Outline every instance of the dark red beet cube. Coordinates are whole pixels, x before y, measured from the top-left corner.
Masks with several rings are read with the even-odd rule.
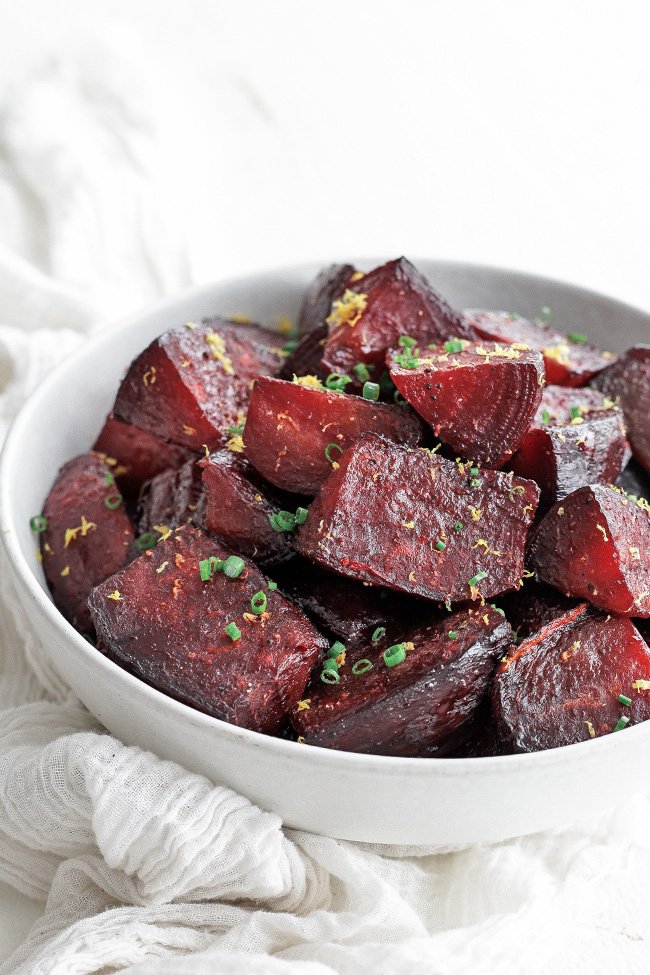
[[[201,461],[202,479],[204,494],[204,523],[207,530],[220,538],[225,546],[262,564],[269,564],[284,561],[292,555],[291,534],[277,531],[271,525],[270,518],[281,510],[295,507],[295,501],[287,506],[287,500],[271,489],[262,480],[242,456],[228,451],[220,451]]]
[[[309,511],[309,517],[296,534],[296,551],[337,573],[434,600],[452,602],[491,596],[519,587],[524,567],[524,551],[528,529],[534,516],[538,498],[537,485],[502,473],[452,463],[425,449],[410,449],[389,443],[378,437],[367,437],[343,454],[338,470],[331,473]]]
[[[310,286],[305,295],[298,319],[298,330],[302,333],[307,333],[324,325],[325,320],[330,313],[332,302],[341,296],[354,277],[363,277],[362,272],[357,272],[351,264],[333,264],[320,272]]]
[[[178,700],[233,724],[270,734],[281,729],[286,714],[302,696],[311,670],[326,643],[300,610],[275,591],[269,591],[266,579],[250,563],[238,578],[229,578],[221,570],[203,582],[198,563],[213,556],[226,561],[230,553],[198,529],[183,527],[91,592],[89,603],[96,629],[110,657],[146,682]],[[260,592],[266,595],[267,610],[259,616],[252,612],[251,599]],[[240,635],[234,640],[224,630],[234,623]]]
[[[516,641],[520,642],[575,606],[577,601],[566,597],[552,587],[538,583],[533,579],[526,579],[525,584],[518,591],[499,597],[499,606],[503,609],[510,624]]]
[[[544,382],[544,367],[542,354],[529,350],[524,344],[472,343],[455,340],[443,346],[394,350],[387,359],[391,378],[403,396],[433,429],[436,436],[461,456],[499,468],[514,452],[531,424],[540,401]]]
[[[346,656],[339,670],[339,684],[315,684],[308,694],[291,712],[292,725],[306,743],[342,750],[384,755],[417,756],[434,755],[453,744],[461,728],[473,717],[486,693],[496,663],[509,645],[511,631],[507,621],[489,606],[478,610],[465,610],[411,630],[401,641],[406,653],[405,659],[394,666],[387,666],[384,657],[387,646],[369,644]],[[363,659],[373,666],[360,674]]]
[[[650,475],[650,345],[640,345],[631,348],[612,365],[595,379],[594,385],[611,398],[619,398],[624,415],[630,443],[635,457]]]
[[[407,408],[374,402],[361,397],[264,377],[257,380],[254,385],[244,433],[247,457],[260,474],[271,483],[287,491],[308,495],[315,494],[330,471],[337,466],[345,450],[365,433],[378,433],[387,438],[408,445],[415,445],[422,441],[424,430],[419,418]]]
[[[140,533],[155,532],[164,536],[174,529],[191,522],[201,527],[205,527],[205,510],[204,491],[200,468],[195,460],[189,460],[178,470],[166,470],[148,482],[141,494],[138,507],[137,524]]]
[[[134,534],[110,467],[94,454],[86,454],[73,459],[62,467],[44,505],[43,514],[47,521],[47,528],[41,535],[41,551],[44,573],[56,605],[73,626],[83,632],[91,632],[92,626],[87,600],[91,589],[125,565],[130,557]]]
[[[634,502],[613,486],[592,485],[580,489],[554,505],[539,524],[530,547],[530,561],[539,578],[558,589],[566,595],[589,600],[601,609],[627,616],[650,616],[650,510],[646,502]]]
[[[602,351],[587,343],[583,335],[575,333],[564,334],[544,323],[534,322],[507,312],[476,310],[464,311],[464,316],[469,325],[481,338],[494,341],[523,343],[544,355],[546,379],[548,384],[568,386],[583,386],[594,376],[612,363],[616,357],[611,353]]]
[[[333,302],[327,321],[329,331],[323,358],[324,367],[331,372],[353,375],[354,364],[365,363],[382,369],[387,350],[397,345],[400,335],[411,335],[419,344],[440,343],[451,337],[474,338],[473,334],[464,320],[429,283],[425,277],[404,257],[379,267],[351,283],[340,299]]]
[[[627,718],[632,725],[650,718],[650,651],[630,620],[593,612],[583,603],[552,622],[511,651],[499,667],[493,687],[493,708],[500,736],[516,752],[533,752],[588,740],[614,731],[622,718]],[[628,705],[618,700],[620,693],[632,701]]]
[[[257,376],[277,373],[284,359],[277,336],[256,326],[236,324],[215,317],[199,324],[191,323],[168,331],[155,340],[134,360],[120,386],[114,408],[116,417],[135,425],[162,439],[186,446],[199,453],[206,444],[211,450],[224,445],[231,436],[231,428],[243,422],[249,399],[251,383]]]
[[[549,385],[543,392],[542,399],[533,424],[521,443],[509,466],[517,475],[534,480],[540,486],[541,496],[540,506],[544,509],[580,487],[593,483],[609,483],[615,480],[625,463],[629,453],[621,411],[599,393],[589,388],[575,389]]]
[[[107,419],[95,443],[93,448],[111,468],[121,489],[131,497],[136,496],[144,483],[166,469],[177,469],[192,456],[190,451],[186,448],[166,442],[137,427],[117,419],[111,414]]]

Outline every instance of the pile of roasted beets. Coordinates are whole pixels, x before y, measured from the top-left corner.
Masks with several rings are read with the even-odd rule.
[[[556,332],[545,314],[532,322],[509,312],[455,311],[407,260],[401,258],[365,273],[341,264],[323,271],[307,292],[296,330],[284,337],[253,324],[219,318],[177,324],[150,344],[127,369],[110,416],[90,452],[65,464],[32,528],[40,534],[40,557],[55,603],[69,621],[111,659],[158,690],[211,715],[256,731],[332,748],[385,755],[473,757],[550,748],[598,737],[650,717],[650,345],[635,346],[619,357],[594,348],[583,334]]]

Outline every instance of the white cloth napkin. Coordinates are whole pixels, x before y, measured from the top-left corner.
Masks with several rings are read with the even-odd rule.
[[[44,913],[25,942],[0,971],[17,975],[94,975],[125,971],[136,975],[204,975],[218,973],[331,975],[423,973],[498,975],[646,973],[650,970],[650,802],[647,794],[596,820],[588,812],[579,827],[443,855],[431,849],[365,846],[283,829],[280,821],[229,790],[107,735],[59,680],[17,606],[4,566],[0,568],[0,879],[44,903]],[[98,324],[188,282],[180,231],[167,214],[155,125],[144,84],[133,64],[102,48],[83,58],[54,62],[16,89],[1,107],[0,245],[0,433],[41,376]]]

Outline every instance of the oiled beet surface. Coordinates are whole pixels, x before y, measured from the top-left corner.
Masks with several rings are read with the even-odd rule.
[[[61,468],[45,502],[43,514],[47,520],[47,528],[40,537],[44,573],[56,605],[65,617],[80,631],[89,632],[93,629],[86,601],[91,589],[126,564],[134,538],[133,530],[113,478],[112,469],[95,454],[85,454],[71,460]]]
[[[530,562],[538,577],[569,596],[590,600],[593,604],[607,611],[628,616],[650,616],[650,508],[630,499],[621,492],[609,486],[592,485],[578,490],[553,506],[540,523],[530,545]]]
[[[279,532],[272,527],[269,518],[281,510],[295,510],[295,498],[290,503],[261,479],[242,455],[220,450],[198,463],[201,469],[204,494],[204,523],[207,530],[220,538],[225,546],[262,564],[272,564],[287,560],[292,555],[291,533]]]
[[[383,656],[386,643],[356,648],[354,654],[348,654],[340,670],[340,684],[313,686],[306,701],[291,710],[292,725],[306,743],[343,750],[388,755],[413,756],[435,755],[445,745],[450,747],[462,726],[472,718],[485,694],[496,662],[508,646],[511,632],[506,619],[486,605],[479,610],[464,610],[450,615],[445,619],[412,629],[401,638],[409,649],[404,661],[393,667],[386,666]],[[372,662],[372,669],[356,677],[352,672],[353,664],[362,659]]]
[[[302,333],[308,333],[323,326],[327,317],[330,313],[332,302],[343,294],[354,275],[362,276],[351,264],[332,264],[320,272],[311,284],[305,295],[298,319],[298,330]]]
[[[409,261],[402,257],[376,268],[360,278],[350,283],[339,303],[334,302],[327,320],[329,330],[322,363],[330,372],[353,374],[354,364],[363,363],[382,368],[387,350],[396,345],[400,335],[411,335],[419,344],[438,343],[455,336],[470,339],[475,336],[459,313],[452,309],[445,299]]]
[[[630,442],[634,455],[649,475],[650,473],[650,344],[632,347],[612,365],[595,379],[594,385],[610,397],[619,397],[624,414]]]
[[[169,531],[188,523],[193,522],[203,528],[205,524],[204,509],[204,491],[202,483],[201,472],[196,460],[189,460],[178,470],[166,470],[152,479],[144,488],[139,500],[137,520],[139,533],[154,531],[164,535]]]
[[[117,419],[113,415],[109,415],[95,443],[93,448],[111,468],[121,489],[131,497],[136,497],[143,484],[166,469],[177,469],[193,456],[187,448],[166,442],[137,427]]]
[[[583,603],[554,621],[510,652],[506,660],[499,665],[493,687],[493,708],[500,736],[514,751],[527,752],[558,747],[611,733],[622,716],[628,717],[631,725],[650,718],[650,691],[642,685],[646,681],[650,689],[650,651],[630,620],[593,611]],[[619,693],[631,699],[631,705],[627,706],[618,701]]]
[[[541,489],[540,507],[545,510],[556,501],[583,486],[593,483],[610,483],[616,479],[629,456],[629,452],[621,410],[603,395],[589,388],[574,389],[549,385],[544,390],[534,421],[508,466],[518,475],[534,480]]]
[[[536,509],[538,494],[536,484],[484,469],[474,478],[468,465],[456,464],[424,449],[410,449],[389,443],[378,437],[366,437],[343,454],[339,469],[331,473],[312,505],[306,523],[297,531],[296,550],[327,568],[347,576],[438,601],[458,601],[491,596],[519,587],[523,571],[525,539]],[[484,571],[488,575],[471,585],[472,578]]]
[[[309,387],[263,376],[254,383],[244,434],[246,456],[261,475],[272,484],[287,491],[308,495],[316,494],[327,475],[340,462],[343,452],[365,433],[379,433],[389,439],[409,445],[422,443],[424,428],[418,417],[408,408],[370,401],[358,396]]]
[[[433,429],[434,434],[461,456],[497,468],[507,461],[519,445],[534,417],[541,398],[544,381],[544,363],[542,355],[521,344],[509,345],[491,342],[464,343],[460,351],[447,351],[444,346],[393,350],[387,360],[392,380],[404,397]]]
[[[161,691],[200,710],[240,726],[267,733],[279,731],[287,712],[302,696],[311,670],[326,643],[300,610],[276,592],[269,591],[265,577],[250,563],[240,577],[232,580],[219,571],[208,582],[200,579],[199,562],[212,556],[225,560],[231,554],[198,529],[183,527],[91,592],[89,605],[96,628],[109,656]],[[251,599],[259,590],[267,594],[267,613],[258,617],[251,613]],[[242,634],[235,642],[225,632],[225,627],[234,621]]]
[[[544,354],[546,379],[547,383],[566,386],[583,386],[594,376],[613,362],[616,357],[611,353],[602,351],[584,341],[573,341],[565,334],[546,324],[526,319],[508,312],[470,309],[464,312],[465,319],[469,325],[481,338],[494,341],[523,343]]]
[[[539,630],[577,605],[577,600],[568,598],[550,586],[537,582],[533,579],[526,579],[523,587],[518,591],[501,596],[497,604],[503,609],[510,624],[516,641],[520,642]]]
[[[204,444],[213,449],[225,445],[231,435],[231,427],[241,424],[249,401],[251,382],[260,374],[276,375],[285,359],[277,336],[254,325],[242,325],[215,318],[171,329],[155,340],[134,360],[120,386],[114,408],[116,417],[140,427],[153,435],[202,453]]]

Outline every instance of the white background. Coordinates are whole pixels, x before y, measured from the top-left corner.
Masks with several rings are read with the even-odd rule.
[[[161,164],[168,188],[160,207],[174,212],[190,245],[193,277],[200,281],[261,266],[366,253],[453,258],[515,267],[574,281],[650,308],[650,20],[645,2],[588,0],[431,0],[330,0],[319,3],[303,0],[0,0],[0,89],[16,83],[45,57],[93,48],[107,39],[136,53],[154,93],[161,138]],[[37,908],[12,895],[0,897],[0,957],[17,940]],[[2,213],[0,199],[0,237],[39,264],[40,244],[13,212]]]

